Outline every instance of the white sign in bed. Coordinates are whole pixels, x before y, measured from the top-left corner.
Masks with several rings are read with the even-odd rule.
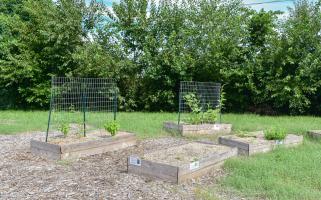
[[[131,156],[130,155],[129,160],[130,165],[141,166],[141,159],[139,157],[135,156]]]
[[[276,145],[282,145],[283,144],[283,140],[277,140],[275,141]]]
[[[214,124],[214,130],[219,130],[220,128],[220,126],[216,124]]]
[[[200,166],[200,165],[199,161],[193,161],[195,162],[191,162],[190,165],[190,170],[194,170],[199,168]]]

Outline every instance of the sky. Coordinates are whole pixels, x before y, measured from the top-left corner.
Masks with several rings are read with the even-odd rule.
[[[287,12],[287,8],[289,7],[293,7],[293,1],[289,0],[290,1],[282,0],[278,0],[281,1],[286,1],[284,2],[278,2],[270,3],[255,5],[248,5],[250,6],[254,9],[259,10],[263,9],[262,8],[267,11],[270,10],[275,11],[279,10],[285,12]],[[276,0],[243,0],[244,4],[248,4],[265,2],[278,1]],[[103,1],[106,5],[111,6],[113,2],[117,2],[120,0],[103,0]],[[312,1],[317,1],[315,0],[309,0]]]
[[[255,5],[248,5],[250,6],[254,9],[256,10],[260,10],[263,9],[267,11],[270,10],[275,11],[279,10],[285,12],[286,12],[288,7],[293,7],[293,1],[286,1],[284,2],[280,2],[270,3]],[[244,4],[260,3],[263,2],[270,2],[274,0],[243,0]]]

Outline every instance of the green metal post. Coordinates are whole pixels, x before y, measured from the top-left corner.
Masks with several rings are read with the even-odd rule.
[[[221,125],[221,119],[222,111],[221,98],[221,94],[222,90],[221,92],[222,87],[220,84],[219,97],[219,122]]]
[[[83,122],[84,134],[83,132],[85,138],[86,136],[86,101],[85,90],[83,87],[82,94],[82,99],[83,115]],[[83,86],[84,88],[84,85]]]
[[[53,76],[51,79],[51,88],[50,103],[50,107],[48,121],[47,127],[46,136],[45,142],[48,142],[49,129],[50,125],[51,116],[52,108],[53,94],[52,95],[53,91],[52,86],[53,80]]]
[[[116,120],[117,105],[117,94],[118,96],[117,91],[116,84],[114,87],[115,92],[114,93],[114,110],[113,108],[114,114],[114,120]]]
[[[45,142],[48,142],[49,129],[50,125],[51,115],[51,109],[52,111],[51,107],[51,103],[50,103],[50,107],[48,121],[47,127],[46,136]],[[51,100],[49,101],[51,102]]]
[[[178,118],[178,124],[180,124],[181,112],[181,91],[182,93],[181,88],[181,84],[183,83],[180,83],[179,97],[179,105]]]

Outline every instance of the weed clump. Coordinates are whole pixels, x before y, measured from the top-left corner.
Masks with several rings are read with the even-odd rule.
[[[285,130],[281,129],[272,129],[264,131],[264,138],[268,140],[284,140],[287,134]]]

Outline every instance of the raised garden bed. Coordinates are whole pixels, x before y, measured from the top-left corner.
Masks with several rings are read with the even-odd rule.
[[[313,138],[317,139],[321,139],[321,130],[310,130],[309,132],[308,130],[308,135]]]
[[[30,146],[32,154],[48,159],[58,160],[65,159],[70,159],[84,157],[92,155],[106,153],[104,152],[119,150],[136,144],[136,136],[132,133],[124,132],[120,132],[115,136],[111,136],[106,134],[102,134],[98,132],[88,133],[87,137],[74,136],[72,137],[64,138],[60,136],[54,138],[48,142],[41,141],[35,140],[31,140]]]
[[[153,178],[156,178],[175,183],[180,183],[188,179],[195,178],[205,174],[214,167],[220,165],[224,160],[237,155],[237,149],[225,146],[205,143],[201,142],[192,142],[182,145],[176,146],[161,150],[145,154],[142,156],[130,156],[128,159],[128,172],[146,176]]]
[[[218,124],[220,123],[214,124],[206,124],[208,123],[202,124],[196,124],[198,125],[183,123],[178,124],[177,122],[164,122],[164,129],[169,132],[179,133],[184,136],[192,135],[209,134],[226,134],[230,133],[232,128],[232,124]]]
[[[261,153],[268,152],[272,150],[276,147],[281,145],[286,147],[295,146],[301,144],[303,141],[303,136],[294,135],[292,134],[288,134],[285,139],[281,141],[275,140],[266,140],[262,132],[258,132],[257,134],[253,134],[253,136],[249,137],[240,137],[242,136],[233,135],[223,136],[219,137],[219,143],[225,145],[232,147],[237,147],[238,149],[238,154],[241,155],[252,155],[257,153]]]

